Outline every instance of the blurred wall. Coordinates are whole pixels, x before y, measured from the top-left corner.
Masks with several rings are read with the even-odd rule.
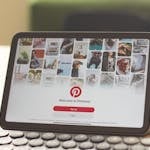
[[[28,30],[29,22],[28,16],[29,16],[28,2],[27,1],[29,0],[0,0],[0,45],[9,45],[13,36],[16,32],[22,31],[26,31]]]

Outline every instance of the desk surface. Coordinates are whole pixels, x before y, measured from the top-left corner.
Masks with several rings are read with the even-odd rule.
[[[9,56],[10,51],[10,47],[8,46],[0,46],[0,107],[1,105],[2,98],[3,92],[3,91],[5,80],[7,68]]]

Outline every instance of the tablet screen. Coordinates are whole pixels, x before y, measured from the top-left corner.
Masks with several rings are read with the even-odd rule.
[[[147,78],[149,51],[149,39],[129,38],[87,38],[20,38],[18,39],[12,78],[6,115],[6,121],[11,122],[37,123],[44,124],[57,124],[87,126],[95,126],[140,128],[143,127]]]

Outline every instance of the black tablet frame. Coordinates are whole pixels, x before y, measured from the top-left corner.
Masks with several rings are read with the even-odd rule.
[[[2,103],[1,110],[0,122],[1,126],[5,129],[25,130],[34,131],[48,131],[55,132],[72,133],[76,133],[97,134],[107,134],[128,135],[142,135],[147,131],[149,127],[150,109],[150,91],[149,93],[150,87],[150,54],[149,54],[147,78],[146,96],[145,105],[144,119],[143,126],[142,128],[136,128],[114,127],[108,127],[100,126],[102,127],[94,126],[90,126],[68,125],[48,124],[30,123],[14,122],[10,122],[6,121],[6,114],[9,96],[10,88],[12,77],[14,65],[17,46],[18,39],[21,38],[133,38],[150,39],[150,33],[144,32],[137,33],[133,32],[80,32],[21,32],[16,34],[13,38],[11,48],[10,55],[7,72],[4,90]]]

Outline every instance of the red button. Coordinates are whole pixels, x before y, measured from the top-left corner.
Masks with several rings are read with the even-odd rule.
[[[94,108],[92,107],[76,107],[68,106],[70,107],[66,106],[54,106],[53,109],[55,111],[65,111],[78,112],[94,112]]]

